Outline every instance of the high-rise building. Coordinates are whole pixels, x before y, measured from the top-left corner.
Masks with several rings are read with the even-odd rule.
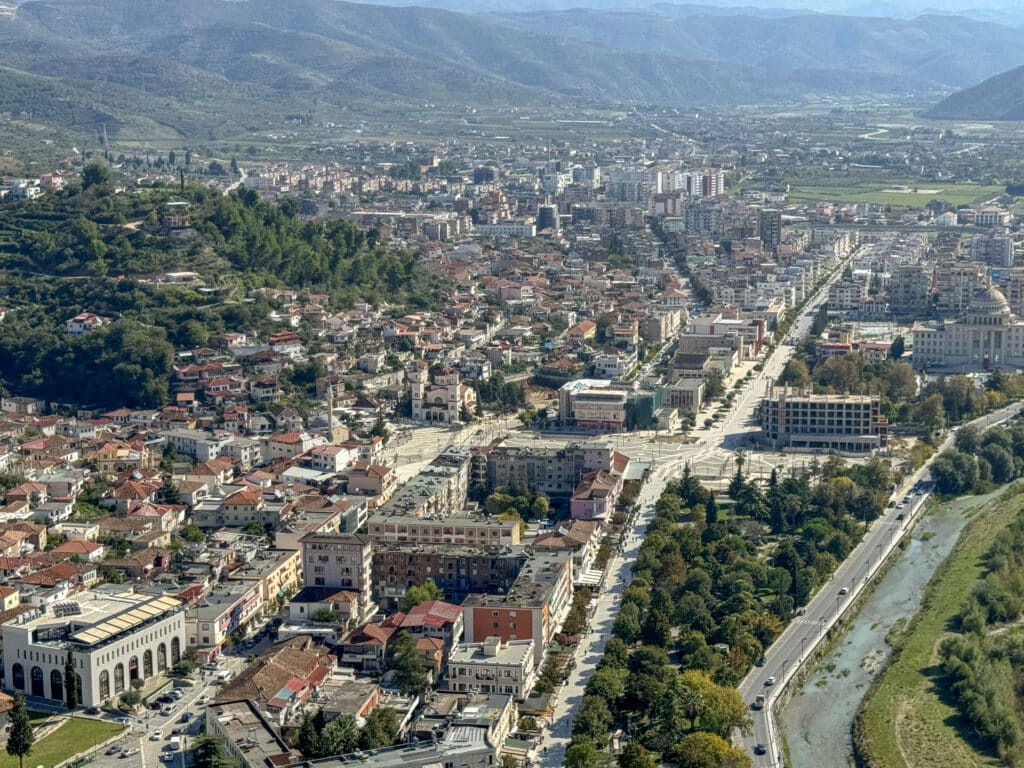
[[[779,246],[782,240],[782,222],[781,211],[777,209],[763,209],[759,211],[759,236],[763,246],[774,250]]]
[[[978,261],[995,267],[1012,267],[1014,262],[1014,240],[1006,230],[995,229],[987,233],[977,235],[972,238],[970,245],[970,252],[972,260]]]
[[[539,206],[536,221],[536,227],[538,232],[548,229],[558,232],[560,228],[558,209],[558,205],[547,204]]]

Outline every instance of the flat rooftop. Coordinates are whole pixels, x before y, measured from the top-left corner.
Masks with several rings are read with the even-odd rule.
[[[110,639],[134,630],[151,621],[162,618],[180,607],[182,603],[173,597],[142,594],[127,591],[119,593],[87,591],[74,594],[68,599],[49,606],[46,613],[22,625],[31,634],[36,630],[55,629],[68,630],[70,634],[66,639],[79,645],[96,646]],[[36,637],[46,636],[45,630]]]
[[[248,700],[240,700],[207,705],[206,716],[208,720],[216,720],[219,728],[230,741],[234,743],[242,754],[246,768],[266,768],[270,765],[291,763],[291,759],[282,762],[280,756],[289,755],[291,751],[287,745],[278,738],[270,724],[261,716]]]

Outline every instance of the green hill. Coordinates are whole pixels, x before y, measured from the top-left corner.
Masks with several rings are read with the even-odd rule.
[[[0,110],[88,132],[104,124],[110,133],[131,136],[160,135],[215,139],[255,129],[285,115],[312,115],[315,119],[338,120],[351,107],[407,109],[425,104],[542,105],[649,103],[684,106],[775,102],[815,95],[885,94],[947,90],[1016,64],[1016,31],[997,25],[935,17],[898,21],[816,15],[703,14],[681,8],[622,13],[585,10],[504,16],[464,14],[431,8],[357,4],[335,0],[176,0],[36,0],[20,5],[14,18],[0,17],[0,42],[8,82],[0,86]],[[38,88],[39,100],[24,97]]]
[[[1024,67],[1019,67],[990,78],[974,86],[954,93],[935,106],[926,115],[937,119],[968,120],[1015,121],[1024,120]]]

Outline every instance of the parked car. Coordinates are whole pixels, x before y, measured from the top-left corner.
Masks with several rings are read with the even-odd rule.
[[[84,710],[85,714],[96,716],[102,714],[102,710],[98,707],[94,706],[90,706]]]
[[[107,748],[104,754],[109,756],[118,753],[122,750],[122,746],[119,744],[114,744]]]
[[[158,741],[162,740],[162,735],[160,731],[155,731],[150,734],[149,739],[151,741]]]
[[[140,753],[140,749],[136,747],[125,749],[121,752],[120,757],[123,758],[129,758],[139,754]]]

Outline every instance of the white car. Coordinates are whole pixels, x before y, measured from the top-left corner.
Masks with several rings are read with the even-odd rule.
[[[769,676],[765,681],[765,686],[772,686],[776,683],[777,679],[775,676]]]

